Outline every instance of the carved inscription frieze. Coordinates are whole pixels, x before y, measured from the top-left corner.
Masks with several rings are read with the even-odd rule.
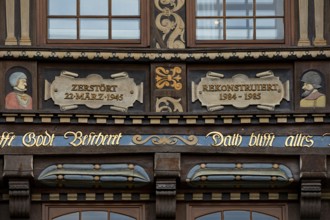
[[[136,101],[143,103],[143,83],[136,85],[133,79],[129,77],[127,72],[123,72],[112,74],[110,79],[104,79],[101,75],[93,74],[89,75],[85,78],[78,78],[79,74],[66,71],[62,71],[60,75],[55,77],[55,80],[51,83],[45,80],[45,89],[44,100],[52,99],[56,105],[59,105],[62,111],[78,108],[79,105],[85,105],[89,108],[93,109],[97,109],[105,105],[110,106],[111,110],[126,112]]]
[[[258,109],[269,110],[271,111],[275,109],[275,106],[279,105],[283,99],[290,101],[290,94],[289,81],[282,83],[278,77],[276,77],[272,71],[267,71],[256,74],[256,78],[250,78],[247,76],[239,73],[231,78],[224,78],[224,75],[220,73],[210,72],[207,73],[206,77],[202,78],[198,85],[192,82],[192,102],[199,100],[203,106],[207,107],[208,111],[213,111],[222,110],[227,105],[231,105],[238,109],[243,109],[255,104]]]

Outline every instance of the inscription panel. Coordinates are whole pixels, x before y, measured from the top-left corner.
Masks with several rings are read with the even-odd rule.
[[[251,65],[247,65],[243,70],[238,67],[234,67],[228,66],[224,68],[210,68],[206,70],[198,66],[194,66],[188,69],[188,81],[190,84],[188,88],[190,99],[188,111],[195,112],[241,112],[247,110],[251,113],[254,112],[272,112],[277,111],[286,112],[292,110],[292,96],[290,88],[292,88],[292,71],[290,67],[281,69],[271,68],[266,69],[261,67],[250,69]]]
[[[74,65],[70,66],[62,65],[56,68],[52,66],[42,66],[39,71],[42,75],[39,79],[39,84],[43,87],[40,95],[41,109],[51,109],[56,112],[77,112],[90,113],[98,112],[102,113],[115,112],[145,112],[149,101],[148,94],[145,89],[148,88],[148,81],[146,81],[148,69],[141,65],[133,65],[128,67],[123,65],[100,65],[96,66],[86,65]]]
[[[235,75],[231,78],[225,79],[223,74],[212,72],[208,72],[204,78],[202,78],[199,84],[192,83],[192,101],[194,102],[198,100],[202,103],[202,105],[207,107],[208,111],[222,110],[225,105],[231,105],[239,109],[247,108],[251,105],[257,105],[257,109],[274,110],[275,106],[280,104],[283,98],[290,102],[289,85],[289,81],[282,83],[279,79],[279,77],[275,77],[273,72],[269,71],[266,71],[256,74],[256,78],[250,78],[246,75],[240,74]]]

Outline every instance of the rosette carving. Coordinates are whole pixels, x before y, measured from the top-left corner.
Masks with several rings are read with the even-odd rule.
[[[155,7],[161,12],[157,16],[155,20],[156,27],[163,33],[162,39],[166,44],[167,48],[174,49],[185,48],[184,32],[185,28],[185,24],[183,20],[177,12],[185,5],[185,0],[155,0]],[[157,47],[160,48],[159,44],[157,44]]]

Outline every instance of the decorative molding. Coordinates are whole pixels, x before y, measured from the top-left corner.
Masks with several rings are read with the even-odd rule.
[[[157,180],[156,183],[156,213],[157,219],[175,219],[176,211],[176,180],[174,179],[172,180]]]
[[[181,103],[181,98],[177,99],[175,99],[171,97],[163,97],[161,98],[157,98],[156,103],[156,112],[183,112],[183,108]]]
[[[28,218],[30,214],[30,188],[29,181],[27,180],[9,180],[9,208],[10,216],[14,218]]]
[[[42,124],[46,123],[61,124],[107,124],[111,125],[138,124],[142,124],[146,125],[153,124],[160,124],[164,125],[171,124],[196,124],[200,125],[209,124],[221,125],[236,124],[298,124],[307,123],[305,124],[318,123],[330,123],[330,114],[293,114],[253,115],[213,115],[215,114],[203,115],[199,114],[193,115],[164,115],[164,113],[161,115],[102,115],[88,114],[84,115],[76,114],[48,114],[42,113],[38,114],[18,113],[2,113],[0,116],[0,123],[27,123]]]
[[[40,182],[46,185],[54,187],[71,187],[96,188],[100,187],[105,188],[116,188],[139,187],[145,185],[150,182],[149,177],[145,170],[141,166],[132,164],[56,164],[58,165],[53,165],[46,168],[42,171],[38,178]]]
[[[248,59],[249,61],[254,60],[268,60],[270,61],[274,59],[277,61],[281,59],[286,60],[293,60],[308,59],[310,60],[317,59],[317,60],[330,58],[330,48],[325,48],[317,49],[308,47],[304,48],[281,49],[273,49],[273,48],[265,50],[247,50],[231,51],[227,50],[217,51],[208,51],[202,52],[198,51],[180,52],[158,52],[160,51],[152,52],[141,52],[137,51],[133,52],[115,51],[102,51],[104,52],[96,51],[94,52],[90,51],[72,50],[62,51],[54,49],[55,50],[36,50],[30,49],[22,50],[15,48],[7,49],[9,48],[0,49],[0,58],[13,59],[20,58],[36,60],[94,60],[102,60],[106,61],[110,60],[114,62],[123,61],[123,60],[132,62],[137,61],[145,62],[146,60],[150,61],[161,62],[165,61],[167,62],[173,60],[173,62],[183,61],[186,62],[225,62],[232,59],[236,61]]]
[[[170,69],[166,69],[163,67],[157,67],[155,71],[156,73],[156,87],[157,89],[161,89],[171,87],[175,89],[176,90],[180,90],[182,89],[182,85],[181,81],[182,77],[179,75],[183,72],[182,71],[181,67],[175,67]]]
[[[177,201],[252,201],[288,201],[298,201],[299,199],[299,194],[292,192],[195,192],[191,193],[178,193],[176,197]]]
[[[166,44],[167,48],[172,49],[178,49],[185,48],[185,42],[184,38],[185,24],[182,18],[178,13],[185,5],[185,0],[154,0],[155,6],[159,11],[159,13],[155,19],[155,23],[158,30],[162,32],[163,36],[162,35],[162,40]],[[157,48],[160,48],[160,44],[157,42]]]
[[[209,188],[216,187],[230,187],[228,188],[244,186],[253,187],[260,187],[258,186],[266,187],[268,184],[268,187],[279,187],[286,186],[294,181],[293,175],[290,169],[286,166],[281,164],[259,163],[236,163],[238,164],[230,163],[207,163],[205,164],[195,165],[187,174],[186,182],[190,185],[194,187],[205,187]]]
[[[195,135],[191,135],[187,137],[187,139],[184,137],[176,135],[168,136],[161,137],[156,135],[152,135],[147,137],[143,140],[143,137],[140,135],[134,135],[132,139],[133,143],[139,145],[143,145],[147,143],[147,142],[151,140],[151,142],[155,145],[173,145],[177,144],[178,141],[181,141],[187,145],[192,146],[196,145],[198,143],[198,139]]]
[[[321,180],[302,180],[301,185],[300,207],[301,213],[301,219],[320,219],[321,213],[321,200],[322,192],[321,194],[322,187]]]
[[[135,192],[124,193],[122,192],[111,193],[107,192],[90,193],[82,192],[69,193],[66,191],[60,192],[56,191],[56,192],[35,193],[31,195],[31,201],[38,202],[43,201],[41,202],[57,201],[64,202],[73,201],[77,201],[81,202],[86,201],[99,201],[97,202],[104,201],[152,201],[156,200],[154,194]]]

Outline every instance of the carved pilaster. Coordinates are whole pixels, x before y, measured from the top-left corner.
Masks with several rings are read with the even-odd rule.
[[[300,37],[298,42],[298,46],[310,46],[310,41],[308,37],[308,0],[299,0],[299,29]]]
[[[315,46],[324,46],[327,44],[325,39],[324,38],[324,0],[316,0],[314,1],[315,19],[315,38],[313,42]]]
[[[9,180],[9,206],[10,216],[15,218],[18,217],[24,218],[28,218],[30,213],[30,190],[29,181],[27,180]]]
[[[186,0],[154,0],[154,6],[157,11],[157,15],[155,15],[155,19],[154,23],[155,29],[154,43],[156,48],[179,49],[186,48],[184,35],[185,25],[184,17],[185,11],[185,6]]]
[[[7,30],[6,36],[5,45],[17,45],[17,40],[15,36],[15,0],[6,0],[6,32]]]
[[[21,32],[20,45],[31,45],[30,34],[30,0],[22,0],[20,1],[21,17]]]
[[[301,219],[312,220],[320,219],[321,209],[321,180],[303,180],[301,184],[301,202],[300,200]]]
[[[174,179],[170,180],[157,180],[156,183],[156,213],[157,219],[175,219],[176,209],[176,181],[177,180]]]

